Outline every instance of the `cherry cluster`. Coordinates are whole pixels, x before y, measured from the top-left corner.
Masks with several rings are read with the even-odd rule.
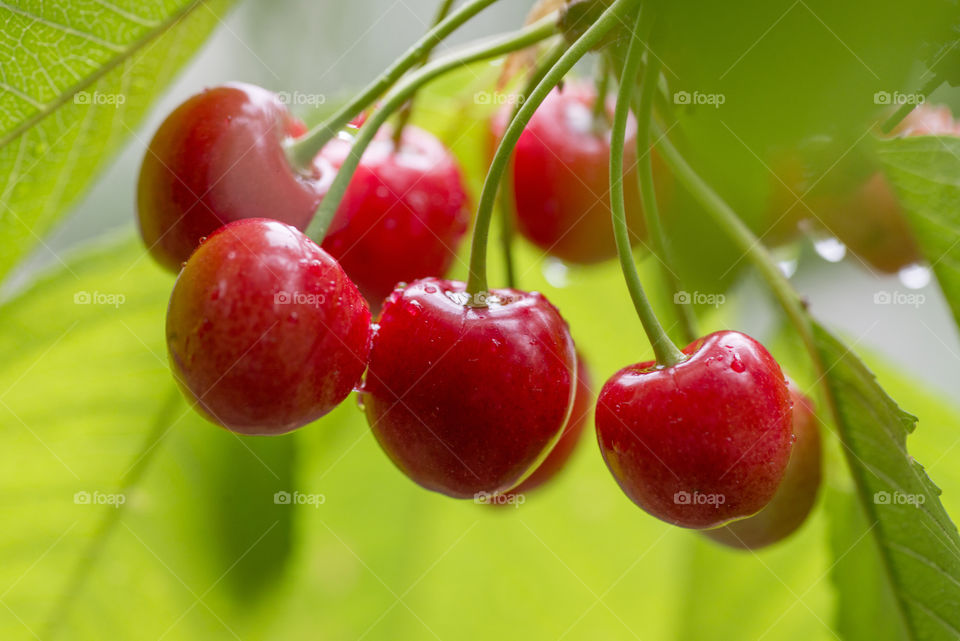
[[[422,487],[456,498],[526,492],[555,476],[571,456],[594,403],[591,377],[560,313],[542,294],[509,288],[473,291],[463,282],[443,279],[470,222],[463,176],[451,152],[430,134],[407,124],[398,137],[386,130],[366,149],[320,245],[304,233],[351,148],[349,136],[333,137],[306,168],[291,163],[286,146],[307,131],[274,94],[255,86],[232,84],[203,91],[173,111],[155,134],[139,175],[138,210],[143,239],[159,263],[179,272],[168,307],[166,333],[173,375],[196,409],[216,424],[245,435],[285,434],[324,416],[356,390],[374,436],[397,467]],[[672,364],[640,363],[619,370],[603,386],[596,403],[596,433],[605,462],[627,496],[652,515],[678,526],[706,530],[713,539],[735,546],[756,547],[779,540],[797,528],[811,508],[819,482],[819,438],[811,402],[786,380],[778,364],[760,343],[741,333],[723,330],[693,341]],[[598,98],[593,87],[571,81],[552,91],[525,128],[513,153],[511,199],[519,232],[548,253],[574,263],[594,263],[616,256],[609,199],[603,198],[609,179],[611,103],[600,120],[592,111]],[[632,180],[625,199],[633,240],[644,238],[642,199]],[[502,134],[510,114],[505,109],[490,125],[495,138]],[[625,150],[634,149],[632,121]]]

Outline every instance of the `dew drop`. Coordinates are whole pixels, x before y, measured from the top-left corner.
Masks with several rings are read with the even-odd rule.
[[[562,260],[555,258],[549,258],[542,263],[542,273],[550,285],[557,288],[564,288],[569,284],[569,280],[568,276],[569,270],[568,266]]]
[[[787,260],[782,260],[778,261],[778,266],[785,277],[789,279],[795,275],[798,267],[798,259],[789,259]]]
[[[927,286],[931,280],[931,272],[930,268],[924,265],[916,264],[912,264],[901,269],[898,274],[900,280],[903,285],[910,289],[921,289]]]
[[[413,318],[419,315],[423,308],[422,304],[418,301],[413,300],[407,306],[407,311]]]
[[[437,288],[431,285],[429,285],[424,288],[424,291],[428,294],[433,294],[437,293]]]
[[[744,364],[738,355],[734,354],[731,364],[731,369],[739,373],[743,373],[746,368]]]
[[[356,403],[358,408],[361,412],[365,412],[365,405],[362,394],[363,392],[363,385],[362,383],[354,387],[353,391],[357,393],[356,399]]]
[[[202,244],[206,242],[207,238],[206,236],[201,236],[199,239],[198,244],[202,245]]]
[[[817,253],[825,260],[832,263],[840,262],[845,257],[847,249],[843,243],[834,237],[828,237],[820,239],[814,241],[814,247]]]
[[[295,311],[294,311],[287,317],[287,321],[293,324],[297,323],[299,319],[299,314]]]

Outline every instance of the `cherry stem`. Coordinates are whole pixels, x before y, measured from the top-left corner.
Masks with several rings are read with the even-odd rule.
[[[897,111],[886,120],[881,127],[881,131],[885,134],[889,133],[908,115],[916,108],[917,104],[905,103],[898,108]],[[917,93],[921,95],[925,98],[939,87],[943,83],[943,79],[939,75],[935,75],[923,85]]]
[[[759,271],[803,340],[804,344],[821,373],[823,371],[810,320],[801,300],[768,251],[757,237],[743,222],[732,209],[686,161],[665,135],[661,135],[655,144],[674,175],[703,207],[708,214],[734,242]]]
[[[521,106],[507,127],[497,149],[485,179],[478,206],[472,240],[468,281],[466,289],[469,294],[488,292],[487,269],[487,248],[491,218],[500,184],[518,140],[535,111],[551,91],[584,55],[599,44],[612,29],[622,25],[629,12],[637,10],[641,0],[616,0],[560,57],[544,76]]]
[[[374,139],[381,125],[422,86],[438,76],[469,64],[496,57],[530,46],[556,34],[559,28],[556,14],[552,14],[520,30],[470,46],[428,64],[393,89],[384,99],[382,106],[364,123],[307,230],[307,235],[320,245],[345,194],[350,181],[358,166],[365,150]]]
[[[397,118],[397,123],[393,135],[394,149],[399,150],[402,144],[402,137],[403,131],[412,116],[414,103],[416,97],[415,93],[401,109]],[[438,25],[446,18],[453,6],[455,0],[443,0],[439,6],[430,27],[434,28]],[[421,68],[428,62],[431,52],[427,52],[416,66]]]
[[[659,260],[663,279],[671,296],[683,338],[688,344],[696,338],[696,320],[690,306],[682,303],[678,294],[681,290],[681,284],[675,270],[671,249],[663,227],[655,192],[652,161],[651,130],[653,115],[653,104],[656,94],[662,63],[648,46],[647,64],[641,83],[639,96],[636,100],[635,114],[637,121],[636,141],[638,162],[637,175],[642,205],[649,237],[652,243],[654,256]]]
[[[499,196],[501,216],[501,230],[500,239],[506,277],[507,286],[514,289],[517,285],[515,263],[513,256],[513,240],[515,235],[514,216],[515,216],[512,185],[513,177],[508,171],[501,182]],[[568,47],[567,43],[562,40],[551,47],[544,57],[544,61],[537,65],[521,91],[517,95],[517,101],[512,111],[510,120],[515,118],[520,108],[541,81],[546,74],[557,62]]]
[[[471,0],[466,4],[431,29],[384,72],[352,100],[323,122],[312,129],[304,136],[290,143],[287,148],[288,156],[293,166],[302,171],[308,171],[315,156],[327,143],[355,117],[387,91],[408,71],[425,59],[437,44],[474,16],[499,0]]]
[[[644,49],[640,28],[652,26],[649,16],[649,5],[646,5],[633,30],[621,76],[611,135],[610,174],[611,207],[617,251],[626,284],[641,322],[653,349],[658,366],[669,367],[685,360],[685,356],[670,339],[657,317],[645,294],[633,256],[626,216],[624,189],[624,149],[626,142],[626,128],[637,77],[642,64]],[[652,96],[650,85],[655,85],[659,69],[649,63],[641,85],[648,104]],[[644,139],[649,142],[650,108],[646,106],[646,116],[647,131]],[[649,166],[649,151],[646,155]],[[641,133],[638,126],[638,140]]]

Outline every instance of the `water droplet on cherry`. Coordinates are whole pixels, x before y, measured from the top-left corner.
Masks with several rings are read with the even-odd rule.
[[[738,355],[735,354],[732,360],[731,365],[731,369],[738,373],[742,373],[745,371],[746,367]]]

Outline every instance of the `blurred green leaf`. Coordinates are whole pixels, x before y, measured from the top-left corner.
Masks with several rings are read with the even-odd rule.
[[[872,535],[875,524],[868,523],[855,491],[851,488],[827,488],[824,504],[829,514],[829,541],[835,564],[830,571],[837,595],[835,623],[839,636],[846,641],[902,641],[910,638],[900,614],[892,586],[886,575],[882,556],[876,538]]]
[[[899,197],[922,252],[932,267],[956,321],[960,324],[960,137],[948,136],[911,136],[878,142],[878,153]]]
[[[815,335],[827,373],[827,383],[837,409],[838,429],[852,473],[861,505],[880,549],[883,564],[911,638],[928,640],[955,639],[960,629],[960,537],[939,499],[940,492],[920,465],[906,451],[906,436],[915,429],[916,418],[902,411],[877,383],[874,376],[851,351],[824,329],[816,325]]]
[[[0,6],[0,21],[4,25],[5,55],[0,64],[0,186],[0,280],[82,194],[137,127],[153,101],[218,24],[233,0],[128,0],[110,3],[94,0],[74,0],[52,3],[35,0],[22,0]]]
[[[143,255],[143,249],[134,243],[79,260],[0,307],[0,449],[6,455],[0,473],[0,544],[0,638],[86,639],[230,636],[226,628],[238,631],[283,578],[292,543],[291,506],[274,504],[273,493],[293,489],[293,438],[242,440],[203,421],[189,409],[171,379],[165,356],[163,320],[171,279]]]

